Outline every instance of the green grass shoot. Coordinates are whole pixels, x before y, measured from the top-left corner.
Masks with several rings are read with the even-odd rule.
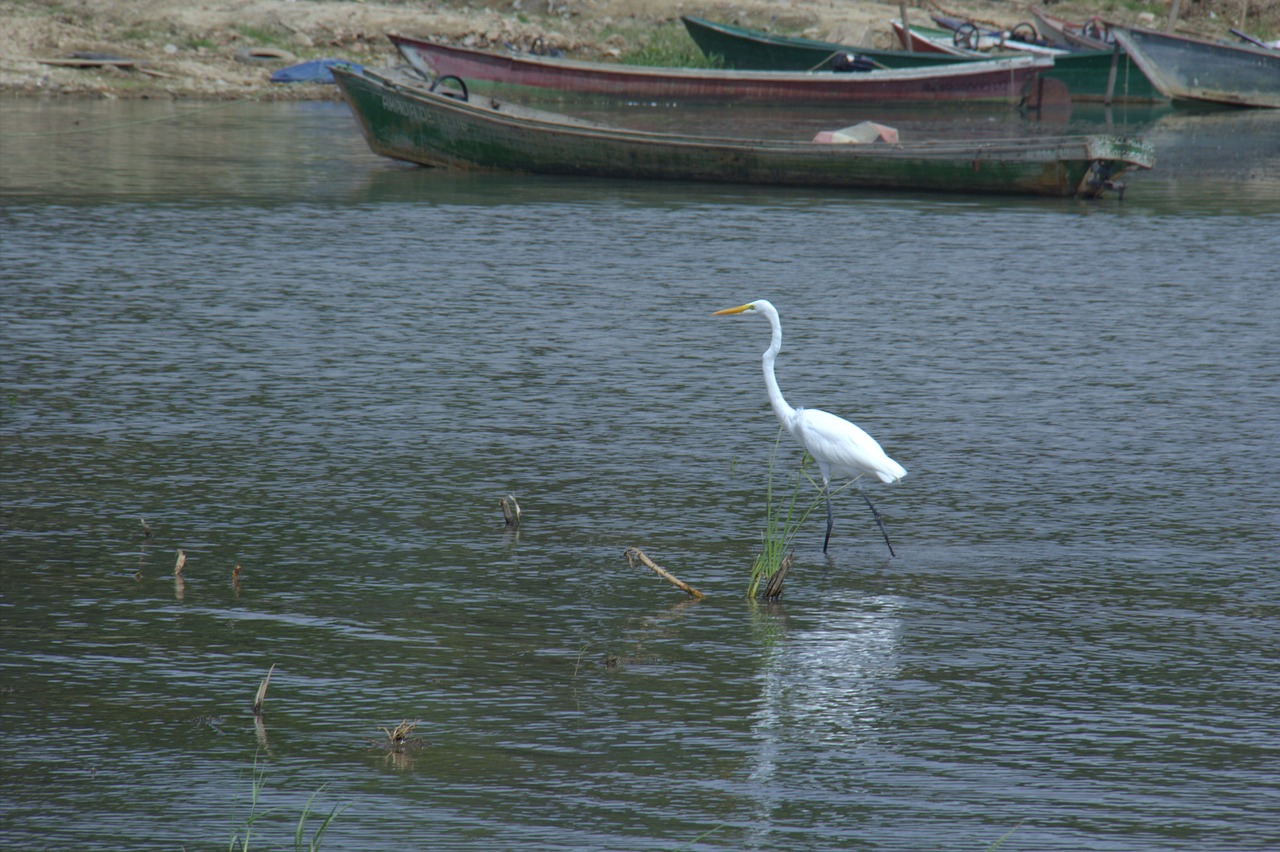
[[[228,846],[228,852],[249,852],[252,834],[256,824],[274,813],[273,809],[259,810],[262,793],[265,787],[266,771],[255,757],[251,778],[249,812],[241,828],[234,830]],[[348,805],[334,806],[320,822],[310,838],[306,837],[308,824],[317,813],[314,806],[316,798],[324,789],[323,785],[312,794],[305,804],[294,833],[294,852],[318,852],[325,833],[337,816],[347,809]]]
[[[775,474],[778,462],[778,451],[785,429],[780,427],[771,455],[766,488],[766,508],[765,525],[761,535],[761,550],[753,563],[748,592],[748,597],[757,598],[763,585],[767,588],[770,579],[781,569],[783,562],[792,551],[796,536],[813,511],[823,505],[824,496],[821,483],[812,475],[813,458],[806,451],[794,476],[789,495],[775,496]],[[801,489],[805,480],[816,488],[816,496],[806,503],[802,502]],[[832,490],[831,495],[835,496],[850,486],[851,482]]]
[[[761,550],[753,562],[748,594],[752,598],[758,597],[762,583],[766,584],[780,569],[784,560],[790,551],[795,537],[800,527],[820,501],[820,497],[803,510],[797,506],[805,468],[811,459],[806,452],[797,471],[788,497],[775,498],[775,473],[778,462],[778,452],[784,430],[780,427],[771,455],[766,487],[766,507],[765,526],[761,533]]]

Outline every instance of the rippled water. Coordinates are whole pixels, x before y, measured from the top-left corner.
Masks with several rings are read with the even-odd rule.
[[[938,198],[451,175],[376,160],[338,105],[227,106],[178,118],[172,105],[3,104],[0,537],[1,845],[48,849],[221,848],[248,816],[255,763],[265,780],[251,848],[287,848],[310,796],[321,817],[345,805],[325,836],[326,849],[990,849],[1117,850],[1275,849],[1280,686],[1280,537],[1279,195],[1274,196],[1273,120],[1254,113],[1181,115],[1152,126],[1161,160],[1184,168],[1134,177],[1124,203]],[[744,600],[775,429],[758,372],[768,324],[707,314],[761,296],[776,301],[787,332],[778,376],[793,404],[818,404],[859,421],[911,472],[899,486],[871,486],[900,556],[890,559],[860,498],[840,495],[830,557],[821,554],[822,521],[805,525],[782,603],[760,607]],[[708,594],[697,604],[622,557],[634,545]],[[390,755],[379,728],[418,719],[419,748]],[[514,491],[525,513],[519,533],[504,530],[497,499]],[[269,666],[276,665],[260,728],[247,708]],[[172,577],[176,548],[189,556],[183,584]]]

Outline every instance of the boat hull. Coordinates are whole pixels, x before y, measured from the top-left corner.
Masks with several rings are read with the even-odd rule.
[[[1231,45],[1135,28],[1123,29],[1116,27],[1112,29],[1117,40],[1161,91],[1175,101],[1198,101],[1250,107],[1280,108],[1280,52],[1248,45]]]
[[[869,58],[879,66],[886,68],[912,68],[955,63],[957,58],[935,53],[921,53],[857,47],[799,37],[785,36],[709,21],[692,16],[683,16],[682,20],[690,36],[705,56],[719,56],[727,67],[739,70],[802,71],[832,70],[834,61],[843,54],[851,53]]]
[[[1099,51],[1089,50],[1054,57],[1054,68],[1042,76],[1064,82],[1073,101],[1088,102],[1141,103],[1168,103],[1167,99],[1127,53],[1112,50]],[[1112,82],[1112,66],[1115,70],[1114,84]]]
[[[425,165],[557,175],[841,188],[1098,197],[1128,168],[1152,166],[1152,153],[1145,143],[1108,137],[860,145],[687,136],[615,128],[509,104],[475,93],[466,101],[426,90],[422,85],[373,73],[335,70],[335,78],[371,148],[383,156]]]
[[[1072,23],[1052,15],[1039,7],[1032,7],[1030,11],[1038,33],[1049,40],[1054,46],[1075,51],[1108,51],[1114,49],[1114,44],[1106,40],[1107,31],[1106,26],[1100,19],[1092,18],[1083,23]],[[1084,34],[1086,29],[1096,35],[1092,36]]]
[[[830,66],[835,56],[852,53],[901,68],[990,60],[989,56],[956,48],[957,53],[910,51],[878,51],[800,38],[781,36],[686,16],[683,21],[692,38],[706,56],[721,56],[729,67],[747,70],[801,71]],[[1107,50],[1054,56],[1054,66],[1041,72],[1042,77],[1059,80],[1065,84],[1073,101],[1102,102],[1107,101],[1113,61],[1116,65],[1116,79],[1110,98],[1116,103],[1153,103],[1167,100],[1126,55]]]
[[[941,54],[960,58],[977,59],[982,54],[954,45],[952,34],[942,30],[905,24],[896,18],[889,22],[900,44],[914,52],[929,54]]]
[[[989,102],[1018,104],[1039,73],[1052,67],[1052,59],[1024,57],[923,68],[898,69],[858,73],[742,71],[719,69],[658,68],[565,60],[519,54],[503,54],[460,48],[394,35],[389,38],[411,65],[427,75],[457,76],[485,90],[487,84],[558,92],[575,96],[606,97],[634,102],[715,102],[813,104],[872,103]]]

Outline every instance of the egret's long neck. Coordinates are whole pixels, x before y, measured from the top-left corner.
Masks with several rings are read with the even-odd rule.
[[[775,314],[768,314],[772,329],[772,337],[770,347],[762,354],[762,362],[767,394],[774,412],[780,422],[790,430],[796,412],[786,401],[779,387],[775,374],[775,361],[782,344],[781,322]]]

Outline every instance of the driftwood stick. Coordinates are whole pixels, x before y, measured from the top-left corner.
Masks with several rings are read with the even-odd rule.
[[[702,592],[679,579],[654,562],[640,549],[633,547],[624,552],[630,566],[633,567],[639,562],[652,570],[664,579],[697,600],[701,600],[704,596]]]
[[[252,709],[255,716],[260,716],[263,711],[263,706],[269,682],[276,664],[272,664],[266,676],[261,683],[257,691]]]
[[[37,58],[33,60],[44,65],[86,68],[103,67],[136,68],[143,61],[126,58],[107,58],[73,57],[71,58]]]
[[[500,499],[500,506],[503,513],[505,525],[512,528],[519,528],[521,520],[521,510],[514,493]]]

